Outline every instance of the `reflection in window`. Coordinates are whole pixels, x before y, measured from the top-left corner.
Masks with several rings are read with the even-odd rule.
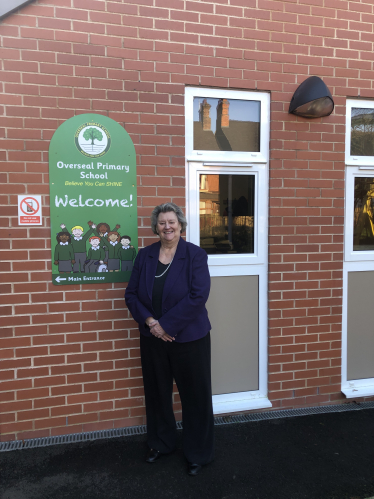
[[[215,254],[254,253],[254,213],[255,179],[254,175],[227,175],[209,174],[200,176],[200,245],[209,254]]]
[[[194,146],[194,150],[221,151],[235,151],[260,152],[260,119],[261,101],[249,101],[233,99],[224,99],[195,97],[193,106],[194,126],[193,132]]]
[[[354,204],[354,215],[353,250],[356,251],[374,250],[374,178],[370,177],[355,177]]]
[[[351,115],[351,156],[374,156],[374,109],[366,108],[352,108]]]

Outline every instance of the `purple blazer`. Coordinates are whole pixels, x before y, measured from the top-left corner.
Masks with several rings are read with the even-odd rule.
[[[210,331],[211,326],[205,305],[210,291],[210,276],[207,261],[207,253],[199,247],[180,238],[174,258],[165,281],[162,299],[162,317],[158,320],[164,330],[178,342],[188,342],[202,338]],[[146,318],[155,314],[152,308],[152,293],[160,249],[160,241],[140,250],[135,260],[130,280],[125,293],[126,304],[136,322],[138,322],[140,332],[146,336],[152,336],[148,327],[145,323]]]

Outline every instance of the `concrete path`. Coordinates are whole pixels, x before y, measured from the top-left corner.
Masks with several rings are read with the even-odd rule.
[[[137,436],[6,452],[0,453],[0,499],[285,499],[374,499],[374,409],[359,411],[324,414],[220,426],[216,427],[216,457],[213,463],[205,467],[199,476],[191,477],[186,474],[186,464],[181,450],[182,436],[180,431],[178,448],[175,453],[163,457],[153,465],[143,462],[146,450],[145,436]]]

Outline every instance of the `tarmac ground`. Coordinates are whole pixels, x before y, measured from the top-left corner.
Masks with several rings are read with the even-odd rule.
[[[162,457],[153,464],[145,463],[144,459],[147,448],[145,435],[141,435],[11,451],[0,453],[0,499],[229,499],[364,499],[374,496],[374,408],[356,411],[331,413],[216,426],[216,456],[214,462],[204,468],[197,477],[189,477],[186,472],[186,462],[182,452],[182,432],[179,432],[179,445],[175,453]]]

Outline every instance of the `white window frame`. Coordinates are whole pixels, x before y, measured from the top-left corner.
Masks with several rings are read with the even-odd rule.
[[[367,177],[374,176],[374,156],[351,156],[350,152],[351,142],[351,113],[352,107],[358,107],[374,109],[374,101],[354,99],[347,99],[346,110],[345,163],[346,161],[345,184],[345,218],[344,241],[343,284],[342,334],[342,370],[341,391],[348,398],[354,398],[370,396],[374,396],[374,378],[354,379],[352,380],[348,379],[347,365],[348,361],[348,276],[349,272],[361,272],[374,271],[374,250],[370,251],[353,251],[354,205],[354,179],[357,177]]]
[[[351,152],[351,114],[352,108],[356,107],[361,108],[374,109],[374,101],[365,100],[361,99],[347,99],[346,104],[346,124],[345,147],[345,159],[346,165],[374,166],[374,156],[352,156],[350,150]]]
[[[209,161],[249,163],[268,163],[269,157],[269,128],[270,114],[269,110],[270,104],[270,95],[267,93],[212,89],[201,87],[186,87],[185,92],[185,114],[186,134],[185,138],[186,144],[186,157],[187,161]],[[193,103],[194,97],[209,98],[222,98],[253,101],[260,101],[261,105],[260,120],[260,152],[222,151],[215,151],[193,150]]]
[[[209,272],[212,277],[221,276],[258,275],[259,281],[259,389],[253,391],[214,395],[213,400],[214,415],[273,407],[268,398],[268,374],[267,370],[268,358],[268,302],[267,298],[268,290],[268,196],[269,188],[268,171],[269,149],[270,107],[270,94],[253,92],[186,87],[185,92],[186,161],[186,210],[188,222],[187,231],[187,240],[200,246],[200,197],[199,174],[225,174],[230,175],[251,174],[255,176],[254,237],[254,254],[236,254],[208,255]],[[260,153],[223,151],[193,151],[193,97],[222,98],[261,101]]]
[[[260,164],[256,164],[239,167],[233,167],[213,165],[203,163],[191,162],[189,166],[189,175],[187,181],[188,205],[188,217],[189,223],[187,227],[187,240],[197,245],[200,246],[200,214],[199,203],[200,199],[199,182],[199,175],[219,174],[234,175],[253,175],[255,179],[254,226],[254,253],[242,254],[232,254],[208,255],[208,260],[211,276],[252,275],[252,270],[249,266],[267,264],[267,233],[268,229],[267,218],[268,207],[266,197],[258,195],[262,192],[266,191],[268,184],[267,169],[265,165]]]
[[[267,292],[268,294],[267,277],[268,250],[267,246],[268,222],[268,213],[267,196],[260,196],[260,189],[268,193],[268,173],[267,166],[260,164],[241,167],[232,167],[213,165],[207,165],[203,163],[191,162],[186,166],[190,169],[186,184],[187,216],[189,223],[187,227],[187,240],[200,246],[200,227],[199,204],[200,193],[199,186],[199,174],[228,174],[236,175],[251,174],[255,176],[255,195],[254,254],[234,254],[208,255],[209,272],[212,277],[223,276],[256,275],[259,279],[259,379],[259,390],[218,395],[213,395],[213,406],[214,414],[220,414],[272,407],[267,395],[267,359],[268,355],[267,344],[268,312]]]

